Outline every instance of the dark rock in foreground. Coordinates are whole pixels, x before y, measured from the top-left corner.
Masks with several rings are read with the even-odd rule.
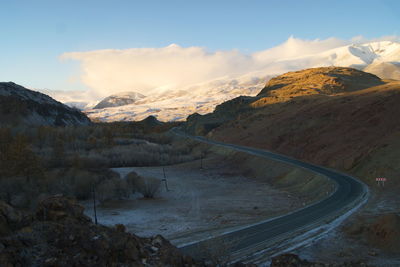
[[[59,196],[55,196],[42,201],[34,214],[25,215],[6,204],[0,201],[0,266],[7,266],[202,266],[195,262],[189,257],[183,255],[172,245],[160,235],[150,238],[141,238],[126,232],[124,225],[118,225],[114,228],[93,224],[89,218],[83,214],[83,207],[77,204],[74,200]]]

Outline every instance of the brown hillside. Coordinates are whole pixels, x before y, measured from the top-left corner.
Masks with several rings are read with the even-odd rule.
[[[356,69],[343,67],[321,67],[319,68],[312,68],[293,72],[289,72],[271,79],[261,91],[258,95],[261,96],[275,96],[279,97],[296,96],[315,94],[334,94],[358,90],[382,84],[381,79],[374,75]]]
[[[398,213],[400,202],[400,103],[400,81],[390,80],[383,81],[373,75],[348,68],[319,68],[284,74],[271,80],[257,97],[245,97],[237,98],[219,105],[212,114],[191,116],[186,123],[186,130],[196,134],[207,133],[209,138],[225,142],[263,148],[314,163],[340,169],[353,174],[369,184],[371,196],[368,202],[358,213],[360,220],[349,219],[344,224],[353,229],[364,229],[365,223],[373,218],[380,218],[382,214]],[[398,253],[397,231],[391,231],[398,226],[398,219],[383,217],[365,230],[357,230],[350,235],[345,232],[341,239],[336,240],[336,236],[316,243],[313,251],[321,257],[321,248],[331,248],[325,255],[340,255],[341,251],[350,244],[354,249],[354,255],[372,255],[386,261],[389,257],[387,253]],[[374,180],[378,177],[387,177],[387,183],[379,186]],[[338,229],[339,237],[342,230]]]
[[[332,95],[360,90],[382,84],[382,80],[375,75],[357,70],[352,68],[338,67],[322,67],[318,68],[312,68],[293,72],[289,72],[271,79],[261,91],[258,95],[260,98],[251,105],[254,107],[260,107],[272,103],[283,102],[295,97],[304,96],[316,95],[320,94],[325,95]]]
[[[189,117],[185,128],[195,134],[207,133],[211,138],[223,141],[268,149],[308,161],[353,172],[371,182],[377,176],[393,177],[392,181],[398,179],[396,173],[400,173],[400,166],[394,162],[400,157],[400,121],[400,81],[382,81],[376,76],[355,69],[328,67],[326,68],[317,68],[284,74],[271,80],[257,97],[238,98],[224,103],[217,107],[214,113]]]
[[[400,82],[391,82],[382,85],[362,90],[334,96],[328,96],[317,95],[305,97],[298,97],[286,102],[271,104],[244,114],[238,119],[228,122],[213,130],[210,134],[214,139],[269,149],[275,151],[319,164],[349,170],[355,167],[364,160],[369,160],[372,155],[380,149],[386,149],[397,146],[395,142],[400,132],[400,125],[399,121],[400,115]],[[383,175],[375,172],[369,174],[371,180],[374,175]]]

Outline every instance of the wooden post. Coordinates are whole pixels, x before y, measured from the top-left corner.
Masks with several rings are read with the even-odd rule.
[[[163,180],[165,184],[166,190],[168,193],[169,191],[169,190],[166,177],[165,168],[164,166],[163,168],[163,175],[164,179]]]
[[[97,217],[96,202],[95,186],[93,185],[92,189],[93,197],[93,206],[94,212],[95,222],[96,226],[98,224]]]

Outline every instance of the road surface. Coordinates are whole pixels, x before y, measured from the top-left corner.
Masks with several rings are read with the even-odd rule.
[[[300,232],[317,226],[333,220],[347,211],[351,208],[364,201],[368,198],[368,187],[363,183],[353,177],[343,173],[278,154],[269,151],[231,144],[228,144],[207,139],[203,137],[186,135],[177,129],[173,129],[173,132],[178,135],[206,143],[230,148],[262,157],[283,162],[321,174],[333,180],[337,185],[336,191],[324,200],[291,213],[257,224],[202,241],[196,242],[180,247],[181,251],[196,258],[208,257],[205,254],[208,249],[214,249],[229,250],[228,254],[235,255],[238,260],[247,255],[264,249],[289,236]]]

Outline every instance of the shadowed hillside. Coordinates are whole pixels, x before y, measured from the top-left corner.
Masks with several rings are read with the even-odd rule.
[[[78,110],[69,107],[59,102],[44,94],[34,91],[25,88],[12,82],[0,82],[0,126],[16,125],[20,124],[31,125],[66,126],[67,125],[85,125],[90,124],[89,118]]]

